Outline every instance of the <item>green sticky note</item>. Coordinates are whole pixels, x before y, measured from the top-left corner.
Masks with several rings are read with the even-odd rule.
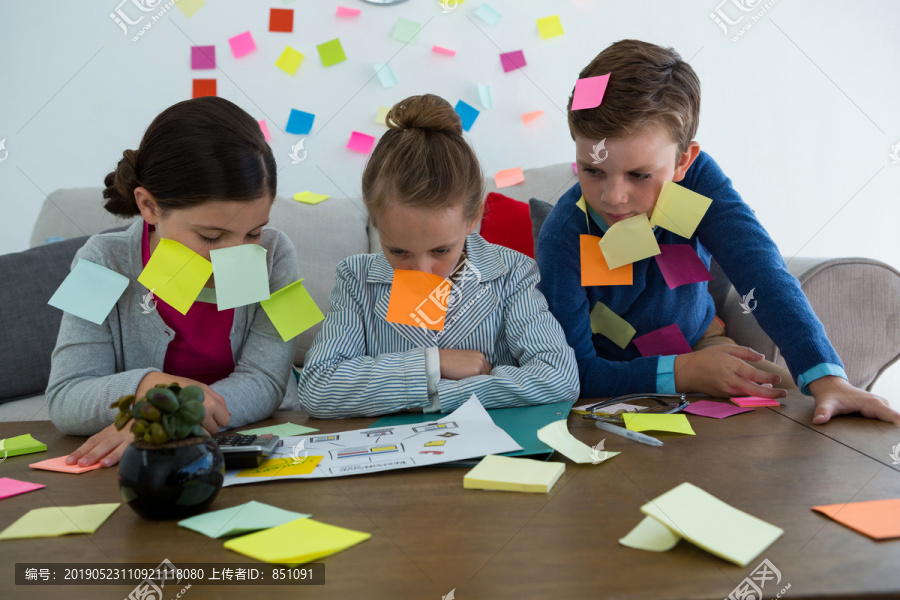
[[[650,220],[651,225],[661,227],[687,239],[692,237],[696,228],[708,209],[712,202],[710,198],[703,196],[671,181],[666,181],[663,185]]]
[[[628,322],[619,316],[604,304],[598,301],[590,313],[590,322],[593,333],[604,335],[610,339],[620,347],[624,349],[635,335],[636,331]]]
[[[268,275],[266,260],[267,250],[258,244],[243,244],[227,248],[212,250],[210,254],[216,287],[216,303],[220,311],[270,299]]]
[[[178,525],[198,532],[211,538],[217,538],[237,535],[274,527],[302,518],[307,518],[312,515],[286,510],[255,501],[251,501],[241,505],[198,515],[179,521]]]
[[[304,57],[304,55],[295,49],[289,46],[287,46],[278,59],[275,64],[278,68],[290,75],[293,75],[299,67]]]
[[[330,195],[318,194],[308,191],[296,193],[293,197],[296,201],[312,205],[320,203],[330,197]]]
[[[47,450],[46,444],[35,439],[29,434],[26,434],[0,440],[0,457],[4,458],[45,451]]]
[[[600,247],[609,269],[614,269],[661,253],[649,221],[645,215],[639,214],[613,224],[599,242]]]
[[[137,280],[157,296],[182,314],[186,314],[213,272],[211,263],[204,258],[178,242],[163,237]]]
[[[307,518],[295,520],[279,526],[236,538],[225,542],[224,547],[263,562],[293,565],[308,563],[336,553],[369,539],[371,534],[338,527]]]
[[[398,18],[398,19],[393,30],[392,36],[394,39],[404,43],[418,43],[418,34],[421,29],[421,24],[404,18]]]
[[[339,39],[336,38],[332,40],[319,45],[317,47],[323,66],[328,67],[337,64],[346,60],[346,56]]]
[[[558,15],[554,15],[536,20],[540,36],[544,39],[565,34]]]
[[[128,278],[105,267],[80,258],[78,262],[49,300],[48,304],[69,313],[99,325],[104,321],[128,285]]]
[[[112,514],[120,506],[119,502],[68,507],[52,507],[33,509],[14,522],[0,533],[0,540],[46,537],[52,537],[75,533],[94,533]]]
[[[312,428],[291,423],[287,423],[270,426],[246,430],[237,432],[244,435],[261,435],[269,433],[282,437],[286,437],[302,435],[319,431],[318,429]]]
[[[649,431],[658,431],[679,433],[689,435],[696,435],[687,418],[684,414],[657,414],[651,413],[634,412],[622,414],[627,429],[638,432]]]
[[[302,284],[303,278],[293,283],[272,294],[270,299],[263,301],[261,305],[282,338],[286,342],[320,322],[324,320],[324,315]]]

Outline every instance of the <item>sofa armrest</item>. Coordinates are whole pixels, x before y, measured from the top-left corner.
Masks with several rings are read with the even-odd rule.
[[[824,326],[830,340],[844,364],[850,383],[859,388],[870,390],[881,373],[900,358],[900,272],[882,262],[864,258],[795,258],[788,261],[788,269],[798,280],[814,311]],[[717,312],[725,323],[726,334],[738,343],[755,349],[777,364],[786,366],[779,350],[759,326],[752,314],[744,314],[740,306],[741,298],[732,286]]]

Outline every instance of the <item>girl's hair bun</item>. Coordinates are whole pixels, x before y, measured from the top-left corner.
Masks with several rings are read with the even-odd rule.
[[[123,152],[123,158],[119,161],[115,170],[106,175],[104,182],[106,187],[102,194],[106,201],[104,206],[107,211],[120,217],[129,217],[140,214],[134,196],[134,190],[139,186],[136,171],[136,154],[134,150],[128,149]]]
[[[389,128],[404,130],[414,129],[440,131],[461,135],[463,131],[459,116],[448,102],[441,97],[431,94],[413,96],[399,102],[387,113],[386,122]]]

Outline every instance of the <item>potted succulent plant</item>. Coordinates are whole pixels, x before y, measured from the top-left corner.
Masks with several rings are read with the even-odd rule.
[[[180,519],[200,512],[210,505],[221,488],[224,476],[224,459],[216,443],[210,439],[200,425],[205,415],[202,390],[196,386],[181,387],[174,383],[158,385],[147,392],[144,398],[136,399],[134,395],[123,396],[110,406],[119,410],[114,424],[119,431],[133,419],[131,430],[135,437],[133,444],[127,447],[120,461],[118,477],[122,497],[139,515],[151,519]]]

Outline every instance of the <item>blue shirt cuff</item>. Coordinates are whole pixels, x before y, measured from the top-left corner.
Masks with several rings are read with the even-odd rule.
[[[798,382],[802,394],[806,395],[810,395],[808,387],[808,384],[817,379],[827,376],[836,376],[849,380],[843,368],[839,365],[831,363],[821,363],[799,375]]]
[[[676,393],[674,378],[674,364],[676,356],[660,356],[658,360],[656,386],[656,392],[670,394]]]

